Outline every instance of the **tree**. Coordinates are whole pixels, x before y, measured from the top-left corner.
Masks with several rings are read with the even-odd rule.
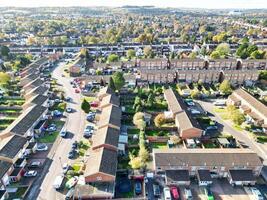
[[[263,59],[265,54],[267,53],[261,50],[255,50],[255,51],[251,53],[251,58],[256,59]]]
[[[152,58],[153,57],[153,53],[152,48],[151,46],[148,46],[144,47],[144,51],[143,49],[144,53],[144,56],[147,58]]]
[[[193,90],[191,93],[191,98],[194,99],[198,99],[200,95],[200,92],[197,90]]]
[[[110,77],[109,82],[109,87],[115,92],[116,89],[115,86],[114,82],[112,77]]]
[[[115,54],[110,54],[107,59],[109,63],[114,62],[118,62],[119,60],[119,56]]]
[[[213,51],[210,55],[211,59],[219,59],[220,57],[220,53],[216,51]]]
[[[134,114],[133,119],[133,124],[137,125],[140,120],[144,120],[144,113],[140,112],[138,112]]]
[[[130,165],[132,169],[140,169],[143,165],[142,159],[139,157],[135,157],[135,156],[131,154],[129,155],[130,159],[129,164]]]
[[[232,114],[231,116],[232,120],[235,124],[240,125],[244,122],[246,121],[244,120],[246,120],[244,115],[238,110],[236,109]]]
[[[6,85],[11,79],[10,75],[6,73],[2,72],[0,72],[0,85]]]
[[[123,73],[121,72],[117,72],[119,71],[115,72],[112,76],[112,80],[113,79],[116,90],[118,90],[118,91],[123,87],[125,83],[125,78],[124,80]]]
[[[223,43],[219,44],[216,48],[216,53],[217,51],[220,55],[220,57],[224,57],[228,55],[229,53],[230,55],[230,48],[229,44],[225,43]]]
[[[230,83],[228,80],[225,80],[220,84],[219,89],[222,93],[223,93],[227,95],[231,94],[232,90]]]
[[[85,113],[89,113],[90,111],[90,106],[89,102],[85,99],[83,99],[83,101],[81,105],[81,108]]]
[[[133,49],[129,49],[126,54],[128,59],[131,59],[135,57],[136,55],[136,51]]]
[[[1,50],[0,51],[2,56],[4,57],[8,57],[10,50],[7,46],[1,46]]]
[[[195,52],[191,52],[188,57],[191,59],[193,59],[197,58],[197,53]]]
[[[157,115],[154,120],[154,123],[156,127],[161,127],[166,121],[165,117],[163,113],[161,113]]]
[[[260,80],[267,80],[267,70],[264,70],[260,72],[259,77]]]
[[[181,142],[181,140],[177,135],[174,135],[170,136],[170,139],[174,145],[175,145]]]
[[[146,146],[141,146],[139,152],[139,156],[144,164],[147,160],[148,160],[150,155],[149,154],[149,153],[145,147]]]

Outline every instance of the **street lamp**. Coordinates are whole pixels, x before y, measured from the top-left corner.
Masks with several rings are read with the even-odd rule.
[[[60,160],[61,169],[63,167],[61,159],[61,157],[59,157],[59,162]]]

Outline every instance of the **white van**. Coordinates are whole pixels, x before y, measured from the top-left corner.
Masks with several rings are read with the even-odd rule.
[[[170,189],[166,187],[163,189],[164,195],[164,200],[171,200],[171,196]]]
[[[64,175],[58,175],[55,179],[54,184],[53,182],[53,187],[57,190],[59,190],[61,187],[64,179]]]

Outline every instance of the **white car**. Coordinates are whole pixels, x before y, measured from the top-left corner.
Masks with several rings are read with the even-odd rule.
[[[66,108],[66,112],[69,113],[70,113],[72,112],[72,108],[68,108],[70,107]]]
[[[60,136],[62,137],[66,137],[68,132],[64,129],[62,131],[61,129]]]
[[[47,151],[48,150],[48,146],[45,144],[37,144],[37,149],[35,150],[40,151]]]
[[[37,175],[37,171],[31,170],[29,171],[28,171],[23,175],[26,177],[35,177]]]
[[[64,163],[62,167],[63,171],[63,174],[66,174],[70,167],[68,163]]]
[[[41,163],[40,161],[35,161],[31,163],[29,167],[34,168],[38,167],[42,164]]]

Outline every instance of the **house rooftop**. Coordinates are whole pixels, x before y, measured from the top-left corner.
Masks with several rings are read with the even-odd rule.
[[[0,179],[4,178],[3,177],[8,171],[11,167],[12,165],[12,163],[1,160],[0,161]]]
[[[86,167],[87,165],[85,172],[84,171],[85,176],[88,176],[93,175],[97,173],[102,173],[116,177],[117,163],[117,152],[112,150],[110,150],[108,149],[103,147],[93,151],[90,156],[87,162]]]
[[[121,126],[121,117],[122,111],[121,113],[121,108],[113,105],[109,105],[111,106],[104,107],[102,110],[98,124],[98,127],[102,127],[108,125],[113,125],[119,127]]]
[[[257,154],[249,149],[224,149],[218,148],[220,149],[153,149],[153,153],[154,161],[156,166],[160,166],[168,168],[172,166],[186,166],[184,167],[191,166],[227,166],[231,167],[238,166],[262,166],[262,163],[260,159]]]
[[[93,148],[94,148],[101,145],[106,144],[113,146],[117,148],[118,147],[118,143],[120,131],[114,128],[112,128],[108,126],[101,128],[97,130],[95,136],[94,134],[92,138],[93,142]]]
[[[1,157],[5,157],[11,159],[13,159],[23,148],[27,143],[28,142],[26,138],[16,135],[12,135],[8,137],[7,137],[2,140],[1,139],[0,154]]]
[[[43,114],[47,109],[48,108],[38,105],[37,105],[32,108],[31,108],[29,112],[25,113],[27,112],[24,113],[17,119],[11,124],[9,129],[11,133],[19,135],[25,135],[25,134],[34,124]]]
[[[248,103],[249,103],[249,105],[255,109],[264,116],[267,116],[267,106],[266,106],[262,103],[259,101],[254,97],[244,90],[244,89],[241,88],[236,90],[232,93],[236,96],[237,96]]]
[[[103,97],[101,101],[100,106],[101,107],[111,104],[117,106],[121,105],[120,104],[120,102],[119,97],[114,94],[108,94],[107,96]]]

